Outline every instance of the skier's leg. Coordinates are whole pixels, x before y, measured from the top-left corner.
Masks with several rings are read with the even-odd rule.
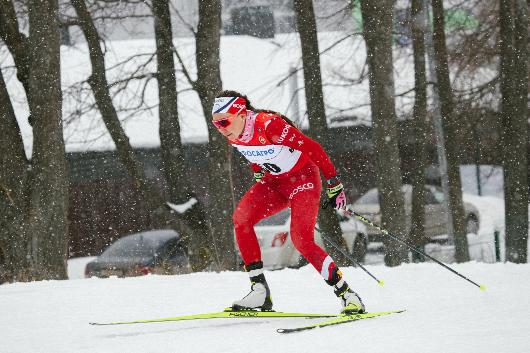
[[[233,214],[233,220],[235,231],[236,239],[243,261],[247,265],[261,261],[261,253],[256,234],[254,229],[254,225],[263,219],[279,212],[288,206],[288,200],[279,192],[274,187],[273,183],[269,181],[255,183],[245,194],[241,199]]]
[[[288,200],[272,186],[271,182],[264,181],[255,183],[243,197],[234,211],[233,218],[237,243],[242,257],[245,264],[245,271],[248,272],[251,283],[251,289],[250,293],[240,300],[234,302],[232,306],[233,310],[246,310],[251,309],[272,310],[272,301],[269,288],[263,273],[263,263],[261,260],[261,253],[254,228],[254,225],[262,219],[272,215],[282,210],[288,206]]]
[[[342,277],[342,273],[336,265],[331,257],[321,248],[314,242],[314,230],[317,218],[320,198],[321,186],[320,176],[317,167],[311,165],[302,169],[302,173],[298,173],[290,178],[293,182],[291,187],[293,191],[290,192],[291,208],[291,238],[296,248],[315,268],[320,273],[327,284],[334,287],[335,294],[341,299],[341,303],[343,307],[343,312],[353,313],[354,312],[364,312],[365,308],[359,296],[352,290],[349,287]],[[299,190],[297,193],[293,190]]]
[[[317,166],[312,165],[307,165],[289,178],[289,184],[281,190],[288,192],[291,206],[291,227],[290,231],[291,239],[297,249],[315,268],[324,277],[325,281],[329,279],[329,271],[334,268],[334,262],[324,250],[314,242],[314,229],[317,219],[321,189],[322,188]]]

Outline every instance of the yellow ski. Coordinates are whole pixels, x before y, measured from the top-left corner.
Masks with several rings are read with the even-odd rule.
[[[336,314],[303,313],[293,312],[260,311],[251,310],[239,311],[234,311],[228,308],[225,311],[219,312],[196,314],[182,316],[163,318],[145,320],[127,321],[102,323],[92,322],[89,324],[98,326],[109,325],[124,325],[163,322],[206,319],[217,319],[224,318],[222,319],[237,318],[276,318],[299,317],[311,318],[330,317],[336,317]]]
[[[283,328],[277,329],[277,333],[290,333],[303,331],[317,328],[335,325],[371,318],[404,312],[406,310],[397,310],[395,311],[377,312],[347,315],[345,314],[338,315],[336,318],[321,322],[310,325],[300,327],[292,328]]]

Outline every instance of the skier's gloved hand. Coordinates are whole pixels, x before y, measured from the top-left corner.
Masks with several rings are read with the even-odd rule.
[[[328,202],[325,206],[329,205],[334,208],[341,209],[346,207],[346,197],[343,185],[337,175],[327,180],[326,185],[326,193],[328,197]]]
[[[263,169],[260,170],[254,173],[253,175],[255,182],[261,182],[262,178],[264,177],[265,173]]]

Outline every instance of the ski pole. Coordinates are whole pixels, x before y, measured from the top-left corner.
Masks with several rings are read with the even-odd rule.
[[[447,265],[441,262],[427,254],[421,250],[409,244],[405,241],[397,236],[393,235],[385,229],[358,213],[353,210],[346,208],[342,209],[351,216],[355,216],[357,218],[361,221],[379,230],[383,234],[397,241],[406,246],[411,250],[428,258],[445,268],[469,282],[476,286],[483,291],[487,290],[485,285],[480,285],[468,278],[458,272]]]
[[[322,238],[330,244],[337,250],[339,251],[346,257],[350,260],[357,266],[359,267],[371,277],[378,282],[381,286],[384,285],[384,281],[377,278],[371,273],[361,264],[357,261],[351,255],[347,253],[327,237],[325,236],[321,230],[317,227],[314,228],[320,233]]]

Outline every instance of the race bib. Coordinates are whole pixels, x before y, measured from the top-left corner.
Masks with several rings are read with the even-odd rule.
[[[248,146],[242,145],[233,145],[246,159],[252,163],[258,164],[272,174],[277,175],[290,171],[296,164],[301,156],[301,152],[292,148],[286,146],[280,145]]]

